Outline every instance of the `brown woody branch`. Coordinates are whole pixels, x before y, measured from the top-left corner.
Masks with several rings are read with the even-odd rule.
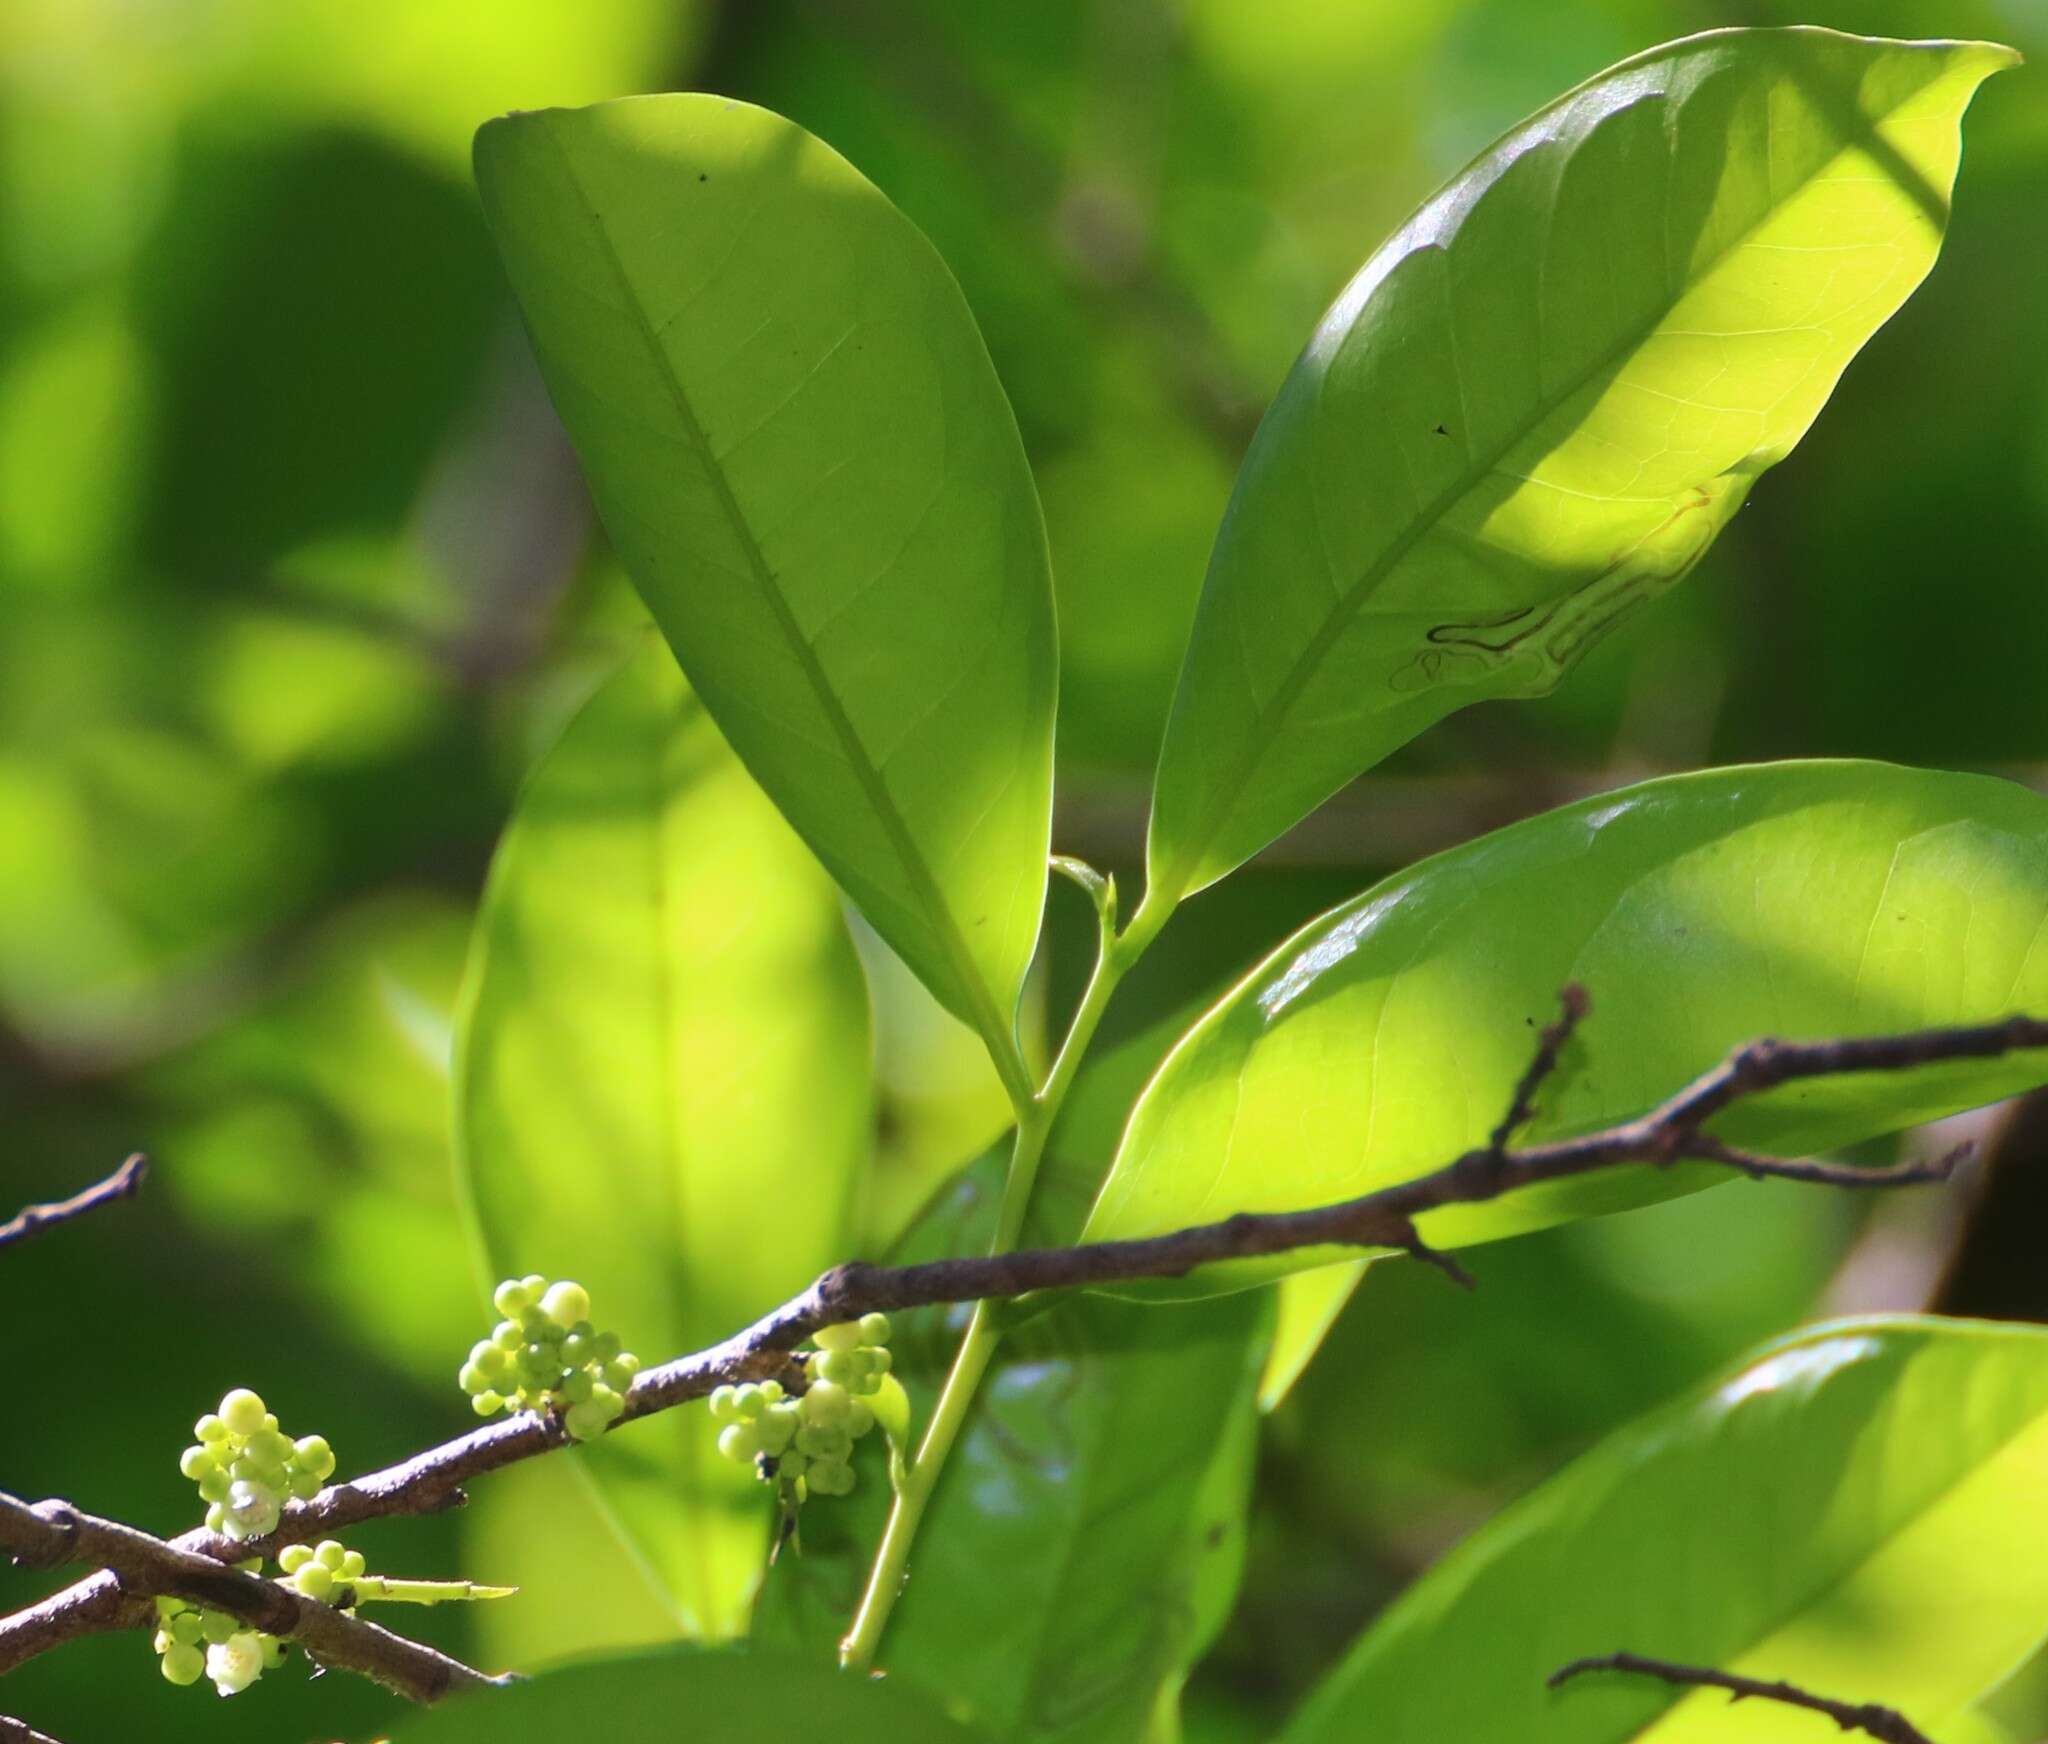
[[[25,1240],[53,1226],[75,1219],[103,1206],[132,1197],[139,1191],[148,1170],[147,1158],[140,1152],[129,1156],[111,1175],[63,1201],[28,1205],[16,1216],[0,1226],[0,1247]]]
[[[119,1580],[123,1593],[154,1613],[149,1601],[156,1594],[174,1594],[226,1613],[264,1633],[296,1642],[320,1665],[354,1671],[415,1702],[429,1703],[456,1689],[503,1685],[512,1679],[486,1676],[457,1660],[345,1611],[300,1595],[281,1583],[233,1568],[213,1557],[85,1513],[59,1499],[32,1506],[0,1491],[0,1547],[25,1566],[50,1567],[80,1560],[98,1564]]]
[[[951,1259],[904,1267],[844,1264],[722,1343],[641,1372],[627,1395],[624,1423],[700,1398],[720,1384],[789,1373],[793,1350],[818,1329],[865,1313],[1031,1295],[1045,1291],[1183,1276],[1201,1265],[1321,1247],[1403,1250],[1463,1275],[1424,1241],[1416,1220],[1447,1206],[1488,1201],[1542,1183],[1632,1163],[1709,1162],[1752,1175],[1847,1188],[1889,1188],[1944,1180],[1959,1157],[1878,1169],[1778,1158],[1734,1150],[1703,1128],[1737,1102],[1803,1079],[1882,1072],[2048,1047],[2048,1021],[2020,1016],[1998,1023],[1841,1041],[1752,1041],[1640,1118],[1581,1136],[1517,1148],[1508,1141],[1534,1115],[1537,1097],[1589,1007],[1582,989],[1567,988],[1561,1018],[1544,1032],[1503,1122],[1486,1143],[1427,1175],[1352,1200],[1311,1210],[1237,1216],[1151,1238]],[[166,1547],[227,1563],[380,1518],[438,1511],[464,1502],[463,1485],[481,1475],[568,1445],[567,1433],[553,1415],[519,1414],[288,1506],[279,1529],[265,1539],[236,1542],[202,1531],[187,1532]],[[0,1621],[0,1674],[72,1638],[148,1621],[111,1567]]]
[[[1721,1671],[1652,1659],[1624,1651],[1572,1662],[1551,1675],[1546,1686],[1555,1689],[1588,1673],[1619,1672],[1651,1677],[1675,1686],[1719,1689],[1728,1692],[1732,1703],[1753,1699],[1806,1710],[1831,1718],[1842,1732],[1861,1732],[1883,1744],[1933,1744],[1930,1739],[1893,1708],[1871,1703],[1850,1703],[1832,1700],[1785,1681],[1764,1681]]]
[[[59,1741],[19,1720],[0,1713],[0,1744],[59,1744]]]

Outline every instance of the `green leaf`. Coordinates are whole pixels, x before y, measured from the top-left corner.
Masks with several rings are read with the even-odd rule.
[[[919,231],[838,155],[787,120],[729,99],[689,93],[506,116],[479,130],[475,166],[487,213],[558,409],[580,453],[608,532],[698,693],[744,761],[881,934],[1006,1063],[1017,1055],[1010,1024],[1039,929],[1045,887],[1057,657],[1043,521],[1014,420],[959,288]]]
[[[1184,1036],[1140,1098],[1083,1234],[1090,1241],[1150,1235],[1232,1214],[1322,1206],[1418,1176],[1487,1140],[1565,983],[1582,983],[1595,1007],[1526,1135],[1534,1140],[1587,1132],[1643,1111],[1747,1039],[1880,1033],[2048,1008],[2048,800],[2004,780],[1833,760],[1730,768],[1655,781],[1552,811],[1422,862],[1309,924],[1261,964]],[[2040,1054],[1795,1084],[1734,1109],[1715,1128],[1732,1142],[1797,1153],[1829,1149],[2012,1094],[2048,1076]],[[1611,1170],[1423,1217],[1423,1234],[1442,1247],[1477,1242],[1653,1200],[1724,1176],[1695,1166]],[[1233,1287],[1355,1255],[1320,1249],[1212,1268],[1162,1294]]]
[[[1796,1683],[1850,1700],[1887,1703],[1938,1734],[2011,1673],[2048,1632],[2048,1514],[2039,1478],[2048,1454],[2048,1332],[1905,1317],[1832,1323],[1767,1347],[1726,1379],[1618,1433],[1467,1540],[1378,1619],[1284,1734],[1288,1744],[1376,1737],[1483,1744],[1798,1743],[1828,1731],[1809,1716],[1618,1677],[1589,1677],[1553,1694],[1544,1679],[1569,1660],[1619,1649]]]
[[[393,1744],[502,1744],[509,1739],[579,1739],[601,1736],[613,1744],[674,1744],[678,1738],[702,1737],[723,1744],[786,1744],[805,1738],[830,1739],[835,1744],[972,1744],[977,1735],[909,1691],[888,1683],[847,1677],[826,1666],[760,1650],[671,1649],[663,1652],[590,1661],[543,1675],[509,1689],[475,1693],[406,1719],[396,1727]]]
[[[892,1680],[926,1688],[1003,1740],[1127,1744],[1177,1685],[1235,1592],[1256,1423],[1253,1394],[1266,1316],[1261,1298],[1244,1296],[1181,1311],[1077,1297],[1008,1334],[933,1498],[880,1659]],[[802,1555],[780,1558],[761,1596],[756,1637],[825,1657],[853,1614],[866,1576],[888,1491],[878,1461],[864,1466],[853,1504],[808,1504],[802,1522]],[[992,1154],[937,1201],[894,1258],[903,1262],[984,1246],[1002,1188],[1001,1158]],[[892,1346],[923,1423],[958,1332],[957,1316],[929,1312],[902,1317]]]
[[[597,693],[530,778],[491,870],[458,1026],[457,1145],[492,1277],[532,1271],[580,1279],[592,1292],[595,1318],[649,1361],[717,1341],[841,1258],[870,1143],[871,1103],[864,985],[833,887],[724,744],[659,643],[647,648]],[[767,1549],[764,1488],[717,1453],[705,1413],[676,1411],[625,1427],[584,1452],[595,1483],[689,1632],[716,1637],[740,1630]]]
[[[1259,1400],[1262,1411],[1274,1410],[1298,1382],[1362,1279],[1370,1260],[1363,1259],[1295,1273],[1281,1279],[1276,1287],[1276,1319],[1274,1335],[1261,1376]]]
[[[1651,50],[1584,84],[1503,137],[1427,204],[1371,258],[1325,317],[1267,414],[1246,458],[1215,547],[1159,764],[1149,846],[1151,892],[1167,903],[1222,876],[1379,759],[1455,708],[1488,697],[1542,695],[1599,635],[1683,576],[1740,505],[1752,481],[1797,444],[1853,356],[1931,268],[1947,218],[1963,110],[1979,82],[2018,57],[1989,43],[1894,43],[1805,29],[1719,31]]]

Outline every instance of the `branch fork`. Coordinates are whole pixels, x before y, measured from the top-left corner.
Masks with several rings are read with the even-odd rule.
[[[1182,1276],[1205,1264],[1327,1246],[1404,1251],[1469,1284],[1462,1266],[1427,1243],[1418,1220],[1444,1206],[1486,1202],[1533,1185],[1634,1163],[1708,1162],[1749,1175],[1844,1188],[1887,1189],[1946,1181],[1964,1153],[1884,1169],[1772,1157],[1735,1149],[1704,1129],[1733,1104],[1797,1080],[1902,1069],[2048,1047],[2048,1020],[2021,1016],[1992,1024],[1829,1041],[1752,1041],[1639,1118],[1575,1137],[1517,1146],[1591,1003],[1583,989],[1567,986],[1488,1142],[1420,1177],[1341,1203],[1295,1212],[1245,1214],[1152,1237],[1067,1248],[1005,1251],[891,1268],[850,1260],[720,1343],[641,1372],[627,1393],[621,1424],[678,1407],[724,1384],[788,1375],[796,1348],[820,1328],[883,1311],[1012,1298],[1059,1290]],[[200,1530],[164,1541],[53,1500],[33,1507],[0,1492],[0,1548],[30,1566],[93,1562],[99,1571],[0,1621],[0,1674],[83,1635],[150,1625],[158,1592],[196,1599],[303,1645],[319,1662],[363,1673],[424,1702],[456,1688],[503,1683],[404,1638],[231,1566],[374,1519],[439,1511],[462,1503],[469,1480],[569,1444],[555,1417],[522,1412],[287,1506],[276,1532],[240,1543]],[[69,1202],[31,1208],[0,1230],[10,1241],[134,1193],[144,1167],[140,1157]],[[1888,1710],[1798,1700],[1888,1744],[1926,1744]],[[1679,1680],[1713,1684],[1742,1699],[1795,1700],[1781,1689],[1682,1667]],[[1564,1668],[1557,1681],[1598,1669],[1666,1675],[1658,1663],[1621,1655]]]

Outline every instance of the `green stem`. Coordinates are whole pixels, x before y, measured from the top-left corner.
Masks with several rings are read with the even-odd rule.
[[[386,1601],[426,1604],[503,1598],[516,1595],[518,1588],[485,1586],[466,1581],[440,1581],[396,1578],[364,1575],[353,1582],[354,1596],[359,1602]]]
[[[926,1433],[899,1486],[859,1609],[839,1649],[842,1668],[863,1673],[871,1668],[889,1617],[904,1582],[910,1550],[927,1506],[1002,1336],[982,1302],[975,1309],[938,1398]],[[1081,880],[1096,902],[1100,932],[1094,970],[1043,1087],[1017,1105],[1018,1121],[992,1253],[1012,1248],[1021,1232],[1048,1137],[1114,991],[1170,917],[1171,903],[1154,903],[1149,894],[1122,935],[1117,935],[1114,881]]]

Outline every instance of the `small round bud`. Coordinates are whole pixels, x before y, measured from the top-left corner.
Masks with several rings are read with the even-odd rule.
[[[629,1367],[622,1358],[602,1365],[601,1373],[605,1384],[622,1393],[629,1389],[637,1372],[637,1366]]]
[[[324,1483],[320,1477],[301,1467],[290,1472],[286,1487],[291,1497],[303,1501],[309,1501],[320,1493]]]
[[[820,1352],[831,1353],[850,1351],[862,1342],[860,1327],[853,1323],[841,1323],[820,1328],[813,1336],[813,1341]]]
[[[788,1484],[804,1475],[809,1463],[808,1456],[792,1448],[777,1456],[778,1476]]]
[[[715,1423],[730,1424],[739,1421],[739,1413],[737,1403],[737,1388],[725,1383],[714,1389],[708,1398],[708,1410]]]
[[[570,1373],[563,1382],[560,1389],[562,1397],[571,1404],[587,1403],[592,1397],[596,1383],[589,1371],[579,1368]]]
[[[219,1534],[225,1534],[226,1518],[225,1497],[222,1501],[213,1503],[209,1506],[204,1519],[204,1524],[209,1531]]]
[[[828,1496],[843,1496],[851,1493],[855,1485],[855,1477],[852,1467],[843,1461],[829,1460],[815,1460],[809,1466],[805,1474],[806,1483],[814,1494]]]
[[[218,1469],[218,1462],[211,1448],[202,1443],[186,1448],[180,1456],[179,1468],[182,1475],[195,1482]]]
[[[324,1437],[314,1435],[300,1439],[294,1446],[294,1458],[302,1469],[323,1480],[330,1476],[336,1468],[336,1459],[329,1444]]]
[[[763,1450],[760,1432],[754,1425],[747,1423],[733,1423],[722,1430],[717,1443],[719,1452],[728,1459],[741,1464],[748,1464]],[[589,1410],[588,1405],[577,1410]]]
[[[801,1422],[800,1412],[794,1404],[784,1403],[769,1408],[756,1425],[762,1450],[772,1456],[779,1457],[789,1446]]]
[[[217,1413],[207,1413],[196,1422],[194,1430],[195,1436],[200,1442],[209,1444],[227,1440],[231,1433],[227,1425]]]
[[[480,1417],[489,1417],[504,1408],[506,1401],[500,1394],[494,1391],[486,1391],[471,1398],[473,1412]]]
[[[886,1314],[876,1311],[864,1315],[858,1324],[862,1344],[870,1346],[880,1346],[886,1344],[891,1334],[891,1326]]]
[[[277,1492],[269,1488],[243,1481],[232,1484],[226,1499],[223,1530],[226,1536],[237,1539],[259,1537],[275,1528],[280,1517],[280,1506]]]
[[[737,1388],[734,1404],[742,1421],[752,1421],[760,1416],[768,1403],[758,1385],[750,1383]]]
[[[340,1574],[341,1579],[348,1582],[353,1582],[362,1578],[366,1572],[367,1566],[366,1558],[359,1551],[349,1550],[345,1554]]]
[[[475,1362],[465,1362],[458,1372],[458,1386],[471,1397],[491,1389],[491,1380]]]
[[[641,1359],[629,1351],[621,1351],[606,1360],[607,1372],[618,1370],[630,1378],[638,1375],[643,1366]],[[781,1391],[780,1384],[772,1381],[762,1383],[764,1390],[773,1386],[779,1398]]]
[[[594,1335],[594,1354],[598,1360],[606,1362],[612,1361],[622,1354],[622,1342],[617,1334],[612,1332],[604,1332]]]
[[[279,1553],[278,1559],[280,1566],[285,1573],[292,1574],[315,1559],[312,1547],[299,1543],[283,1547]]]
[[[575,1281],[563,1280],[552,1285],[542,1298],[541,1305],[550,1320],[566,1331],[587,1318],[590,1310],[590,1300],[587,1290]]]
[[[828,1380],[821,1380],[805,1393],[801,1404],[808,1422],[822,1427],[843,1424],[850,1413],[852,1398],[846,1388]]]
[[[807,1424],[798,1429],[795,1438],[796,1449],[813,1458],[843,1459],[851,1455],[852,1439],[849,1431],[841,1427],[823,1427]]]
[[[209,1611],[202,1613],[202,1637],[207,1644],[216,1645],[226,1642],[237,1632],[240,1626],[237,1620],[227,1614]]]
[[[185,1611],[172,1618],[169,1625],[169,1634],[174,1643],[185,1645],[196,1645],[202,1641],[201,1619],[195,1612]]]
[[[845,1427],[851,1437],[857,1440],[868,1434],[876,1424],[873,1409],[861,1399],[855,1399],[850,1408]]]
[[[267,1428],[258,1431],[249,1441],[249,1450],[258,1458],[269,1464],[280,1465],[288,1462],[295,1456],[296,1446],[292,1440],[274,1428]]]
[[[194,1684],[206,1674],[206,1654],[194,1643],[175,1643],[164,1652],[160,1665],[161,1674],[172,1684],[182,1687]]]
[[[327,1601],[333,1593],[336,1583],[335,1572],[316,1560],[307,1563],[297,1570],[292,1579],[297,1591],[307,1598],[323,1602]]]
[[[564,1425],[571,1438],[580,1442],[593,1441],[604,1433],[608,1421],[595,1401],[587,1401],[570,1407],[563,1417]],[[732,1428],[724,1433],[732,1434]]]
[[[844,1387],[849,1387],[863,1377],[863,1372],[855,1357],[855,1352],[848,1350],[835,1350],[820,1354],[817,1379]]]
[[[263,1427],[266,1409],[260,1396],[248,1389],[236,1389],[224,1396],[218,1411],[218,1416],[231,1433],[246,1437],[252,1435]]]
[[[893,1365],[892,1353],[885,1347],[876,1346],[866,1352],[871,1373],[877,1376],[889,1373]]]
[[[594,1344],[592,1339],[572,1332],[562,1340],[561,1359],[572,1367],[579,1367],[592,1359]]]
[[[324,1540],[318,1545],[314,1558],[331,1572],[340,1572],[345,1564],[347,1552],[343,1544],[335,1540]]]
[[[624,1401],[622,1395],[599,1382],[593,1386],[590,1404],[601,1412],[606,1423],[614,1421],[624,1412]]]
[[[515,1318],[501,1321],[494,1327],[489,1341],[508,1356],[518,1351],[525,1342],[525,1334]]]
[[[492,1303],[498,1314],[509,1320],[515,1319],[531,1304],[531,1295],[520,1280],[509,1279],[500,1283],[493,1292]]]

